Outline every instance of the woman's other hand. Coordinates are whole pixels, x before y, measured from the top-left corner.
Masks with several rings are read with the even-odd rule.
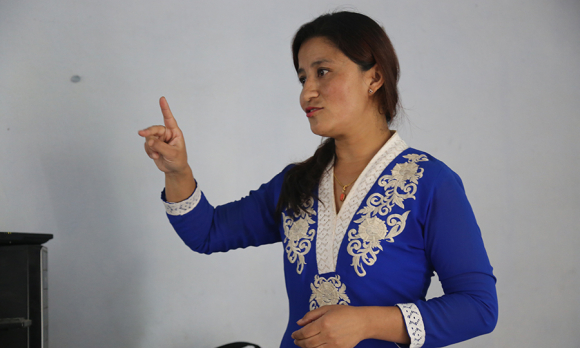
[[[365,320],[360,317],[361,313],[360,307],[355,307],[340,305],[331,305],[318,308],[309,312],[301,319],[296,323],[303,327],[292,334],[295,344],[300,347],[308,348],[321,346],[331,348],[352,348],[365,338]]]
[[[164,126],[156,125],[139,131],[138,134],[145,138],[145,150],[149,157],[153,159],[157,167],[166,174],[165,186],[166,192],[166,198],[168,202],[179,202],[188,198],[193,192],[196,186],[191,169],[188,164],[187,159],[187,154],[183,134],[179,128],[175,119],[173,116],[165,97],[161,97],[159,102],[163,116]]]
[[[410,341],[402,315],[398,307],[392,306],[365,306],[359,307],[340,305],[331,305],[318,308],[309,312],[296,323],[303,327],[291,334],[297,346],[307,348],[319,347],[330,348],[353,348],[361,341],[365,339],[376,339],[400,343],[408,344]]]

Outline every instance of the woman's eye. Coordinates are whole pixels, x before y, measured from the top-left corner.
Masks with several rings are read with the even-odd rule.
[[[327,72],[328,74],[328,69],[326,69],[320,68],[322,69],[318,69],[318,75],[319,77],[324,76]]]
[[[306,79],[304,78],[306,77],[299,77],[299,81],[301,85],[304,85]]]

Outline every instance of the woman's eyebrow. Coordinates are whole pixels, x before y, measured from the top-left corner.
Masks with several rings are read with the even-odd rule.
[[[327,59],[321,59],[313,62],[312,62],[310,66],[313,67],[320,65],[324,63],[330,63],[334,61]],[[303,68],[299,68],[297,71],[298,74],[305,72]]]

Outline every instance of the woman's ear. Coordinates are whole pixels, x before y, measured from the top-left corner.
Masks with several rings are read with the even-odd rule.
[[[366,77],[369,88],[369,95],[371,95],[375,93],[384,83],[384,79],[380,70],[378,69],[376,64],[372,68],[365,72]]]

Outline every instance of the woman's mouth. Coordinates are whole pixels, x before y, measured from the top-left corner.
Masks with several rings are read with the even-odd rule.
[[[316,112],[323,109],[324,108],[309,107],[305,109],[306,115],[309,118],[313,116]]]

